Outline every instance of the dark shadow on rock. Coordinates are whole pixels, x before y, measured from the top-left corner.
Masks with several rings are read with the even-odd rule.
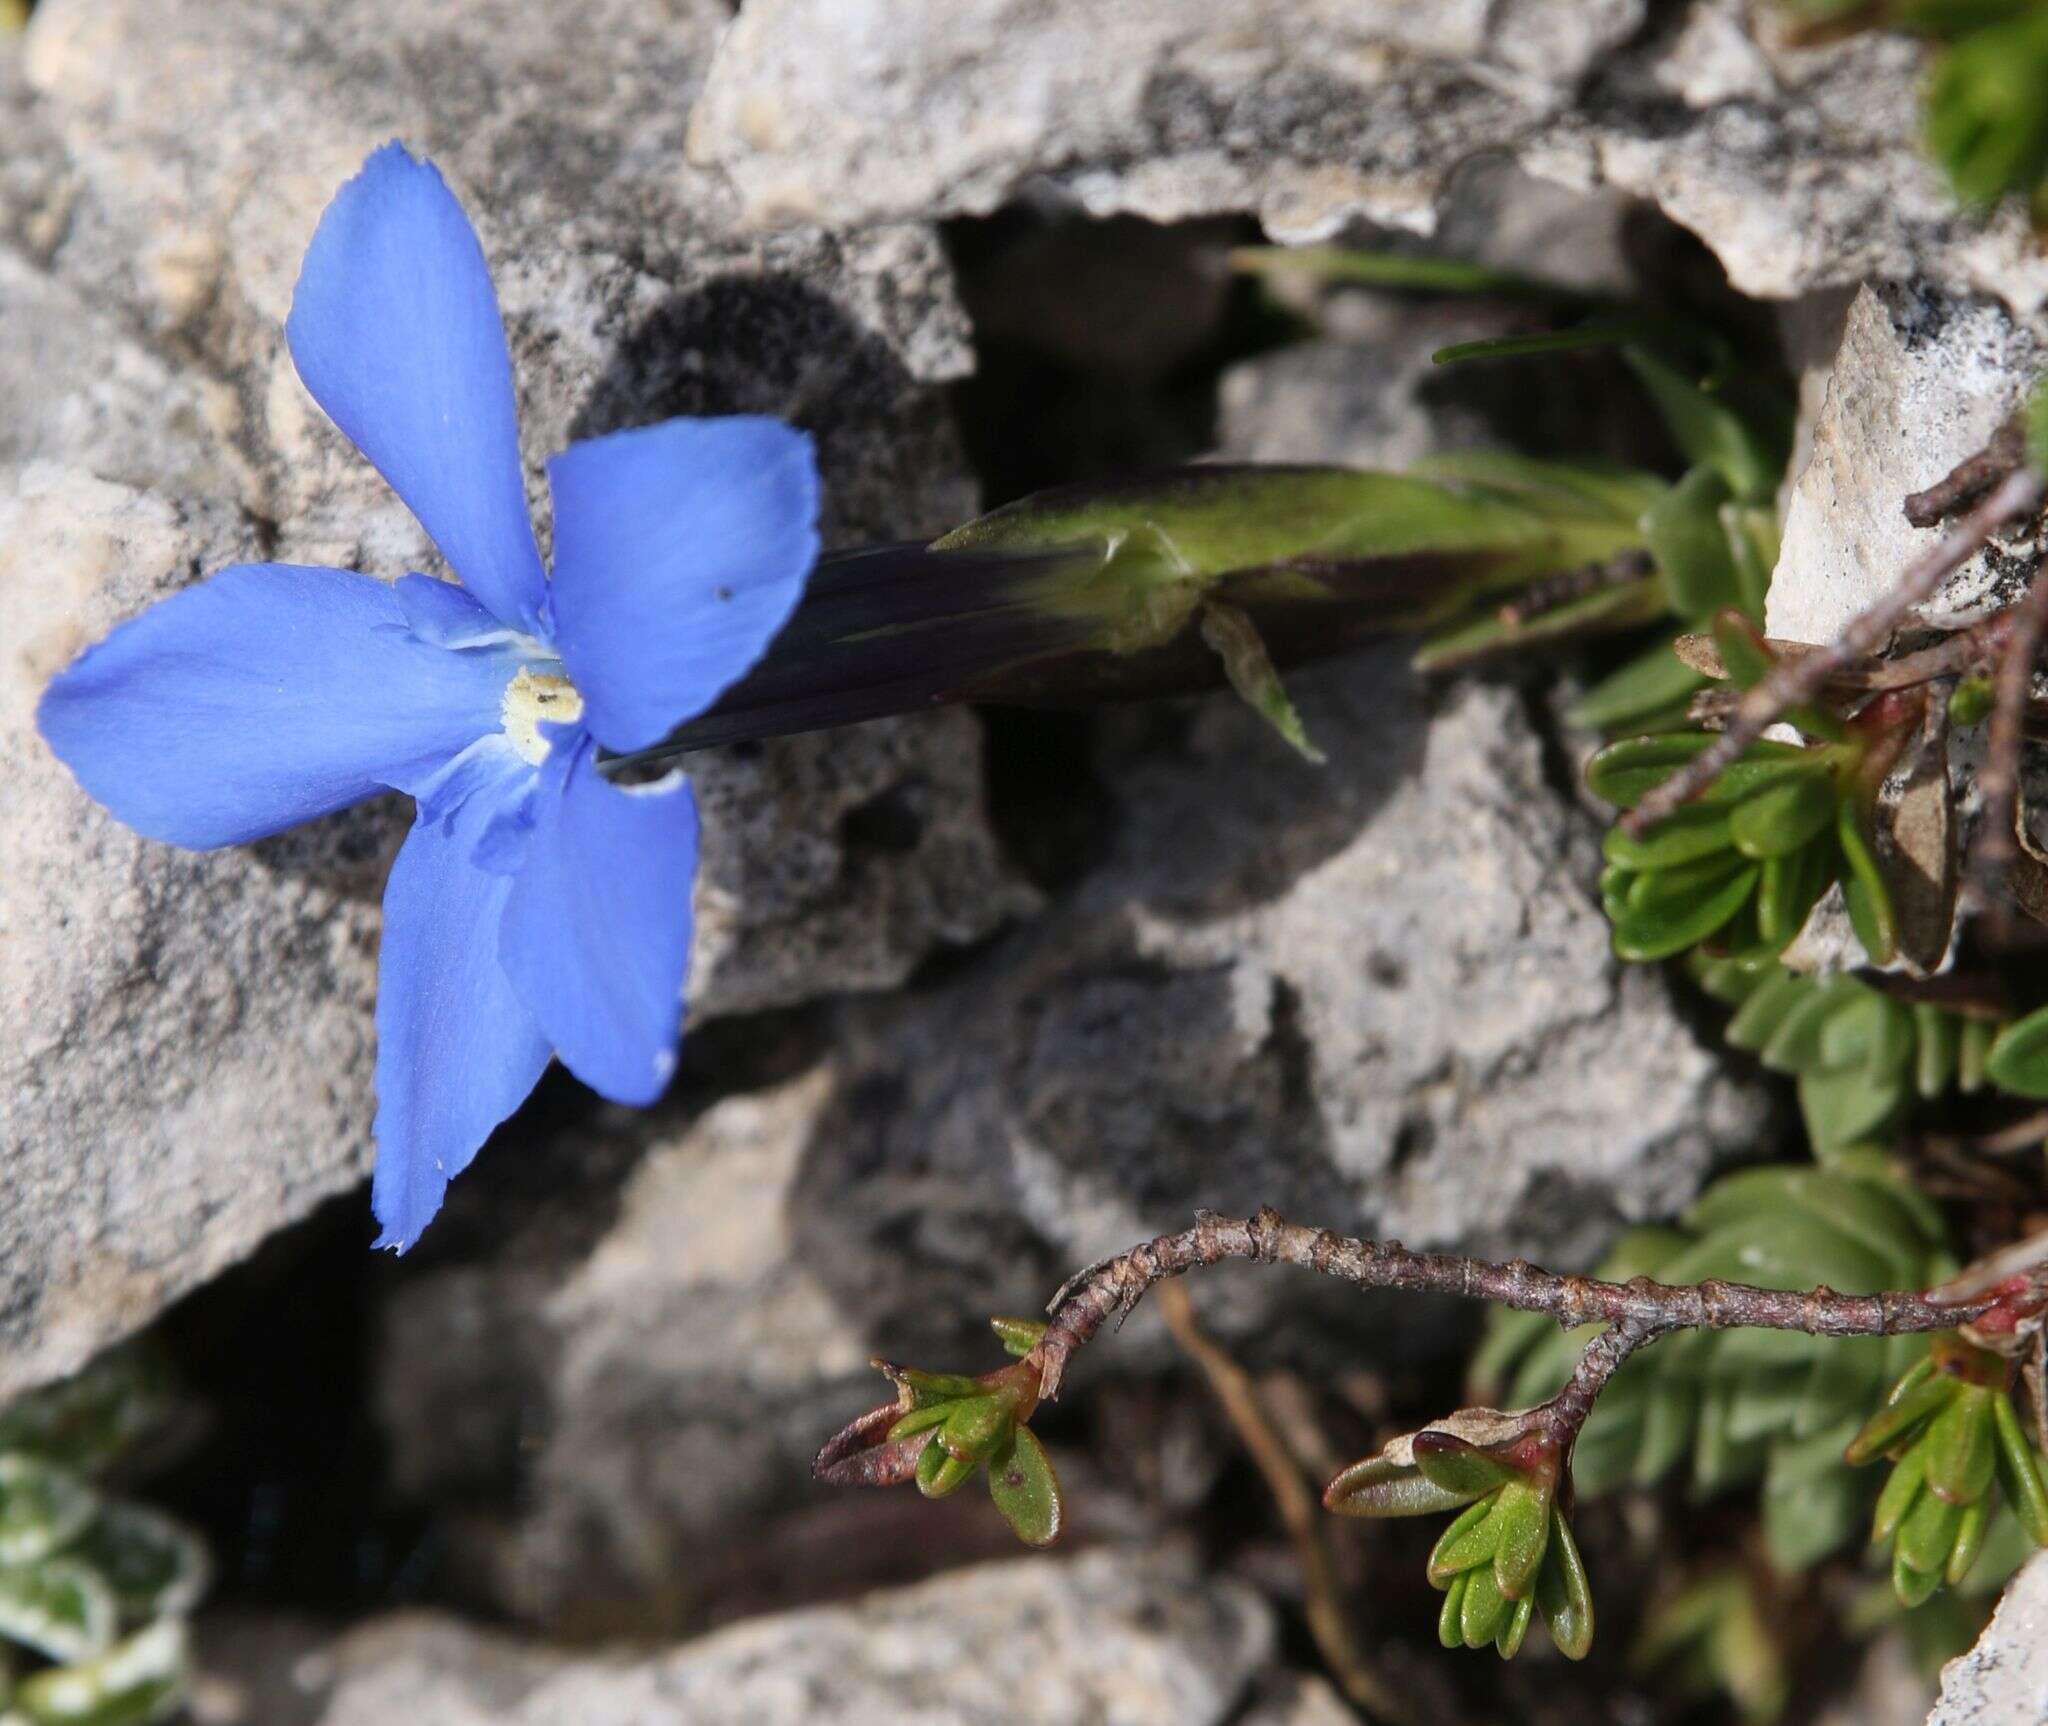
[[[1184,708],[1181,726],[1130,724],[1108,740],[1096,772],[1111,785],[1119,813],[1116,840],[1106,865],[1080,887],[1081,896],[1106,903],[1141,889],[1149,907],[1187,921],[1228,916],[1280,898],[1294,882],[1350,843],[1405,780],[1422,768],[1434,691],[1409,668],[1407,645],[1395,644],[1291,675],[1288,683],[1310,735],[1329,758],[1320,766],[1301,760],[1252,711],[1227,693]]]
[[[986,1317],[1035,1310],[1074,1268],[1077,1243],[1124,1231],[1132,1215],[1159,1229],[1186,1224],[1196,1204],[1227,1211],[1269,1203],[1344,1224],[1355,1207],[1332,1170],[1305,1068],[1307,1052],[1280,1002],[1264,1043],[1247,1050],[1228,968],[1178,971],[1146,961],[1108,928],[1063,921],[1001,942],[976,972],[916,998],[848,1008],[842,1016],[842,1084],[813,1135],[791,1197],[791,1231],[806,1264],[876,1350],[915,1362],[972,1361],[987,1353]]]
[[[585,438],[681,415],[765,414],[785,419],[814,435],[824,487],[822,532],[827,545],[937,533],[954,523],[906,520],[906,501],[930,495],[933,473],[958,470],[957,441],[943,393],[914,379],[885,340],[860,326],[830,298],[793,276],[770,274],[712,276],[669,298],[627,333],[570,427],[573,437]]]

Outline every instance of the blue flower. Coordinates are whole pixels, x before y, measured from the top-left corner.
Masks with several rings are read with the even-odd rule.
[[[285,334],[304,385],[413,511],[463,583],[267,563],[225,569],[120,626],[53,680],[38,709],[41,733],[92,796],[144,836],[197,849],[247,842],[395,788],[416,798],[416,818],[387,882],[377,1015],[376,1244],[403,1250],[415,1242],[485,1138],[529,1093],[553,1055],[605,1097],[645,1105],[666,1087],[681,1026],[699,825],[684,778],[621,789],[598,772],[597,749],[640,750],[706,708],[753,664],[793,610],[815,557],[818,484],[809,437],[769,418],[680,419],[575,444],[548,464],[554,527],[553,576],[544,570],[528,514],[505,332],[478,239],[439,172],[394,142],[374,153],[324,213],[303,264]]]

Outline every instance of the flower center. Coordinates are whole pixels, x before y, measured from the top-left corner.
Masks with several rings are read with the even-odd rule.
[[[580,720],[584,706],[582,696],[564,675],[523,666],[508,683],[502,701],[502,722],[505,735],[523,758],[536,766],[546,760],[551,745],[539,729],[542,723],[567,724]]]

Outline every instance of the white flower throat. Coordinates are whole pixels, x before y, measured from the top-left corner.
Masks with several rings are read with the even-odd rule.
[[[585,701],[570,680],[559,671],[523,666],[505,688],[501,709],[503,732],[522,758],[536,766],[545,761],[551,749],[540,729],[541,724],[571,724],[581,719]]]

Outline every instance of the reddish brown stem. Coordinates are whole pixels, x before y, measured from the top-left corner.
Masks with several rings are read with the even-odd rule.
[[[1998,429],[1983,449],[1966,458],[1935,484],[1904,499],[1903,510],[1908,523],[1919,528],[1935,526],[1969,506],[2014,471],[2026,457],[2027,438],[2024,411],[2016,411]]]
[[[1598,1322],[1615,1327],[1605,1352],[1584,1368],[1592,1395],[1633,1348],[1666,1330],[1764,1328],[1840,1337],[1932,1332],[1970,1323],[1999,1301],[1990,1295],[1970,1301],[1943,1301],[1924,1291],[1845,1295],[1823,1287],[1802,1291],[1773,1290],[1712,1279],[1693,1285],[1667,1285],[1643,1277],[1624,1283],[1548,1272],[1522,1259],[1499,1263],[1448,1253],[1430,1253],[1292,1224],[1267,1207],[1247,1219],[1204,1214],[1188,1229],[1154,1238],[1078,1274],[1051,1302],[1049,1327],[1031,1357],[1040,1374],[1042,1396],[1055,1396],[1068,1362],[1113,1315],[1121,1320],[1158,1281],[1231,1260],[1293,1264],[1367,1289],[1394,1288],[1487,1300],[1513,1309],[1546,1313],[1566,1328]]]
[[[1977,868],[1987,887],[1995,887],[2016,856],[2015,826],[2020,753],[2035,665],[2048,620],[2048,575],[2038,566],[2025,596],[2009,613],[2012,620],[1998,672],[1995,704],[1989,729],[1985,764],[1980,779],[1983,819],[1977,844]]]
[[[1881,651],[1905,617],[2008,523],[2035,515],[2048,492],[2048,483],[2031,465],[2010,474],[1952,530],[1911,565],[1883,598],[1850,621],[1836,642],[1799,657],[1781,660],[1768,677],[1745,693],[1717,741],[1648,793],[1621,823],[1626,831],[1637,836],[1696,796],[1790,709],[1813,701],[1845,666]]]

